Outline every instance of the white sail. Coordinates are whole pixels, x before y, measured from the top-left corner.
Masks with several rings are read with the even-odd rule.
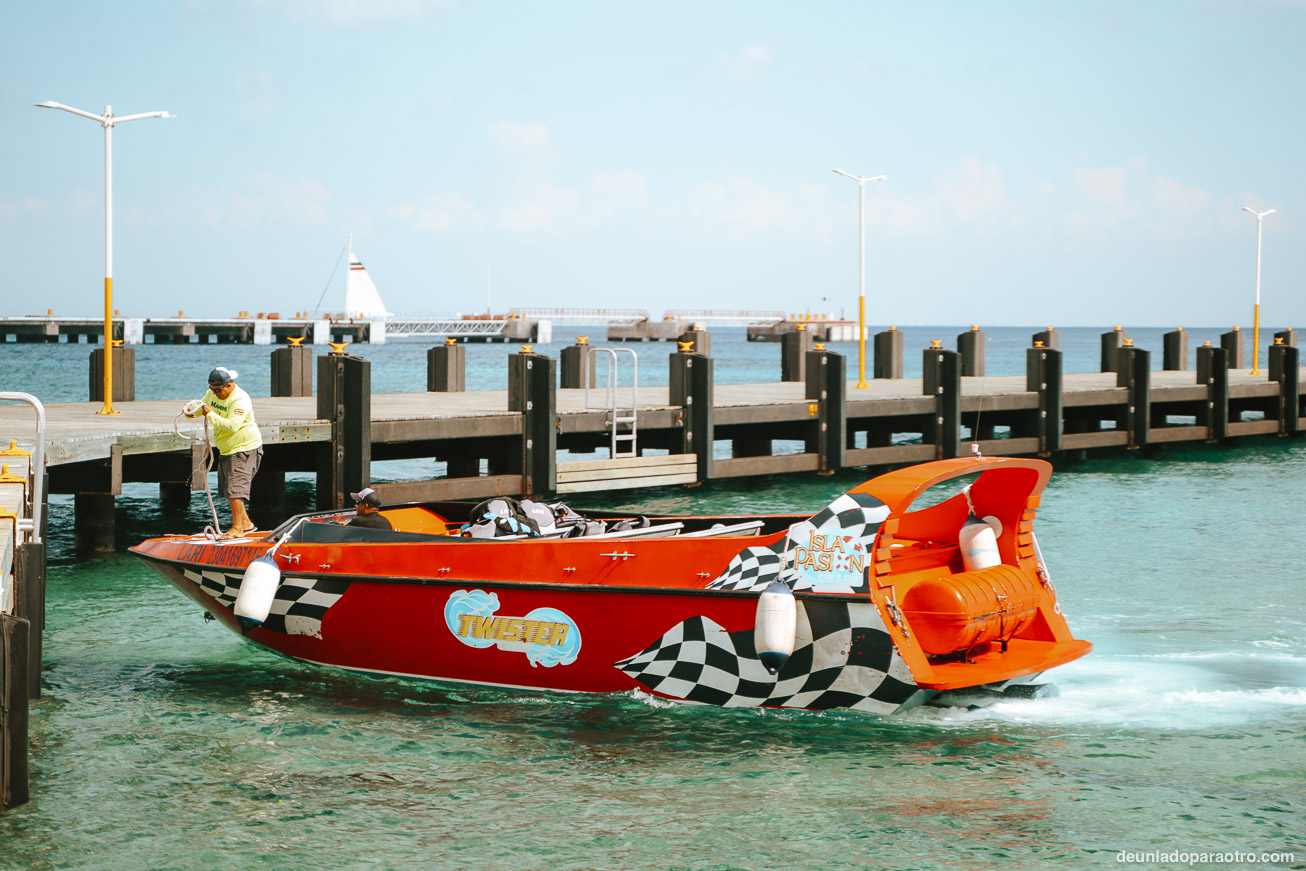
[[[354,253],[351,243],[349,253],[349,270],[347,276],[345,306],[347,317],[360,319],[379,320],[386,318],[388,313],[376,287],[370,276],[359,259]]]

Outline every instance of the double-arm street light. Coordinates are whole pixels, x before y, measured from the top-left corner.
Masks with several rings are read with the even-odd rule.
[[[867,177],[858,176],[835,168],[834,172],[857,181],[859,186],[859,319],[858,323],[859,353],[859,380],[856,388],[868,388],[865,377],[866,365],[865,338],[866,333],[865,320],[865,234],[864,225],[865,219],[864,196],[866,182],[888,179],[886,175]]]
[[[1260,212],[1256,211],[1250,207],[1245,206],[1241,209],[1248,212],[1257,218],[1257,248],[1255,297],[1254,312],[1253,365],[1251,374],[1255,375],[1260,374],[1258,366],[1259,342],[1259,319],[1261,270],[1262,226],[1264,217],[1277,211],[1275,208]]]
[[[52,101],[34,104],[42,108],[58,109],[99,122],[104,130],[105,160],[105,236],[104,369],[104,404],[98,414],[117,414],[112,405],[112,350],[113,346],[112,303],[112,155],[111,136],[113,127],[117,124],[147,118],[176,117],[165,111],[157,111],[114,117],[110,105],[105,105],[103,114],[99,115]]]

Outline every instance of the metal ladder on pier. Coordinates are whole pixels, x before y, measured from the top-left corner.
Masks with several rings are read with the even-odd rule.
[[[604,401],[602,405],[591,405],[589,379],[586,379],[585,405],[587,410],[607,410],[611,436],[610,449],[612,459],[637,457],[638,453],[637,437],[638,433],[638,356],[632,348],[595,348],[593,353],[603,355],[606,372],[606,379]],[[622,353],[629,354],[632,362],[632,374],[629,406],[618,403],[618,356]],[[627,444],[624,450],[619,447],[622,442]],[[622,432],[623,427],[628,427],[628,431]]]

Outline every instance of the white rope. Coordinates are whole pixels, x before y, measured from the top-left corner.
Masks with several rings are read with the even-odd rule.
[[[204,444],[204,458],[202,472],[205,492],[210,508],[213,522],[211,526],[206,526],[203,531],[204,536],[211,540],[218,540],[221,536],[221,528],[213,498],[209,486],[208,477],[213,464],[212,453],[212,445],[209,433],[209,424],[207,416],[201,415],[203,419],[203,439],[180,432],[177,422],[182,418],[187,416],[184,410],[174,417],[173,424],[174,433],[179,437],[193,443]],[[191,481],[193,487],[193,475]]]

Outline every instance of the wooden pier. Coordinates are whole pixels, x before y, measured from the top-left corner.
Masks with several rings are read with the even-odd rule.
[[[1122,347],[1120,371],[1062,375],[1058,349],[1030,348],[1024,375],[963,376],[960,353],[939,348],[924,351],[924,378],[877,378],[864,390],[848,379],[844,356],[824,350],[805,351],[805,380],[750,384],[713,384],[711,357],[690,352],[669,354],[669,386],[639,386],[634,457],[615,459],[612,418],[631,404],[630,389],[618,389],[611,408],[587,407],[584,389],[559,388],[555,359],[525,351],[509,356],[508,390],[370,394],[370,362],[347,354],[317,356],[317,395],[258,398],[254,405],[265,443],[265,458],[251,497],[251,513],[265,528],[283,519],[287,472],[315,473],[319,507],[343,506],[349,493],[371,483],[372,461],[427,458],[445,463],[445,475],[426,480],[379,484],[378,489],[389,502],[620,489],[776,474],[827,473],[843,467],[890,467],[969,453],[973,442],[987,455],[1060,455],[1102,449],[1213,442],[1249,436],[1294,436],[1304,431],[1301,376],[1296,346],[1271,346],[1267,376],[1228,368],[1225,348],[1198,348],[1198,370],[1152,371],[1147,350]],[[117,416],[97,416],[98,403],[49,404],[46,449],[51,493],[76,493],[76,528],[79,546],[112,547],[114,498],[128,482],[157,482],[164,501],[185,501],[202,488],[203,447],[173,432],[182,400],[119,402]],[[22,409],[0,405],[0,439],[24,438]],[[199,435],[199,422],[182,420],[182,432]],[[590,390],[592,404],[603,391]]]

